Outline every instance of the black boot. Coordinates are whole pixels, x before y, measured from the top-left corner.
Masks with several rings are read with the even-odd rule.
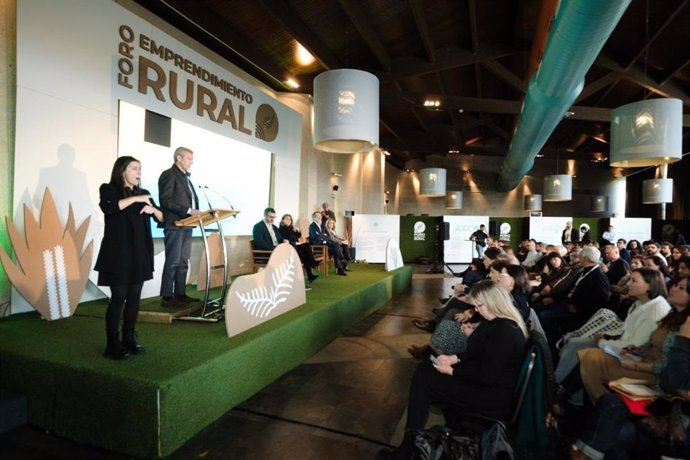
[[[113,334],[108,334],[107,339],[107,345],[103,353],[104,357],[115,360],[121,360],[125,359],[129,357],[129,352],[123,345],[120,341],[117,333]]]
[[[134,355],[142,353],[145,351],[144,347],[138,344],[136,340],[135,331],[133,330],[127,330],[123,329],[122,334],[123,332],[123,345],[130,354]]]

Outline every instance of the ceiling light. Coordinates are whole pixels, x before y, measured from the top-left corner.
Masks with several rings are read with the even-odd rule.
[[[652,166],[680,161],[682,157],[682,120],[683,114],[682,103],[680,99],[659,98],[646,100],[624,105],[615,109],[611,113],[611,133],[610,166],[633,167]]]
[[[565,174],[557,174],[555,175],[549,175],[544,178],[544,192],[543,197],[544,201],[551,202],[570,201],[572,198],[572,176]]]
[[[296,59],[297,63],[303,66],[307,66],[313,64],[315,60],[314,56],[305,48],[297,41],[296,54]]]
[[[313,138],[315,147],[319,150],[332,153],[349,153],[368,152],[379,143],[379,79],[370,73],[353,69],[337,69],[322,73],[314,79],[314,113]]]
[[[460,152],[460,151],[456,149],[455,149],[448,150],[448,153],[451,154],[459,154]]]
[[[419,196],[436,197],[445,196],[446,192],[446,170],[442,168],[425,168],[420,171],[420,189]]]
[[[439,107],[440,107],[440,101],[438,100],[434,100],[428,99],[424,101],[424,107],[431,109],[435,109]]]
[[[296,89],[300,87],[299,83],[297,83],[297,81],[292,78],[290,78],[285,81],[285,83],[286,85],[294,89]]]

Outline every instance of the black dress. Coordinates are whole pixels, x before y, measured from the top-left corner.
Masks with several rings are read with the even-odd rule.
[[[119,200],[135,195],[149,195],[148,190],[138,189],[119,189],[111,184],[102,184],[100,188],[100,199],[99,206],[105,215],[105,226],[103,239],[95,266],[95,270],[99,272],[98,279],[98,285],[105,286],[121,286],[141,283],[153,277],[154,264],[153,243],[151,232],[150,221],[152,215],[140,213],[145,204],[138,202],[132,204],[124,209],[119,210]]]
[[[468,337],[467,348],[459,363],[453,366],[454,372],[452,376],[439,373],[428,360],[424,360],[417,368],[412,380],[409,399],[407,429],[423,429],[431,405],[438,405],[446,413],[458,410],[472,412],[499,418],[508,418],[513,405],[513,393],[517,382],[525,351],[526,339],[521,330],[514,321],[502,318],[497,318],[491,321],[482,321],[479,327]]]

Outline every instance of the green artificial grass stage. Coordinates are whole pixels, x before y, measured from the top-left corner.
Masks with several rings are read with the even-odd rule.
[[[106,301],[92,302],[78,309],[75,317],[51,322],[43,320],[35,313],[16,315],[0,320],[0,387],[26,395],[29,403],[29,421],[54,433],[81,442],[139,457],[166,457],[222,415],[313,355],[345,330],[383,305],[394,295],[410,286],[411,270],[408,266],[386,273],[380,265],[356,265],[347,278],[334,276],[319,279],[308,293],[306,304],[232,338],[227,338],[224,322],[213,324],[175,321],[171,324],[138,323],[139,342],[147,348],[145,353],[120,362],[108,360],[101,356],[106,341],[102,316]]]

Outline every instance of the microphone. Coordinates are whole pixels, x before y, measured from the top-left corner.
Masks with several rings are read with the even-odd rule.
[[[197,187],[202,190],[203,195],[204,195],[209,206],[209,208],[212,208],[211,204],[208,197],[207,190],[221,198],[230,208],[232,210],[234,210],[234,207],[225,196],[216,190],[206,185],[198,185]],[[237,218],[237,216],[235,215],[232,217]]]
[[[203,185],[199,185],[197,186],[202,192],[202,193],[204,196],[208,205],[209,209],[213,209],[213,208],[206,192],[206,191],[208,188],[207,186]]]

